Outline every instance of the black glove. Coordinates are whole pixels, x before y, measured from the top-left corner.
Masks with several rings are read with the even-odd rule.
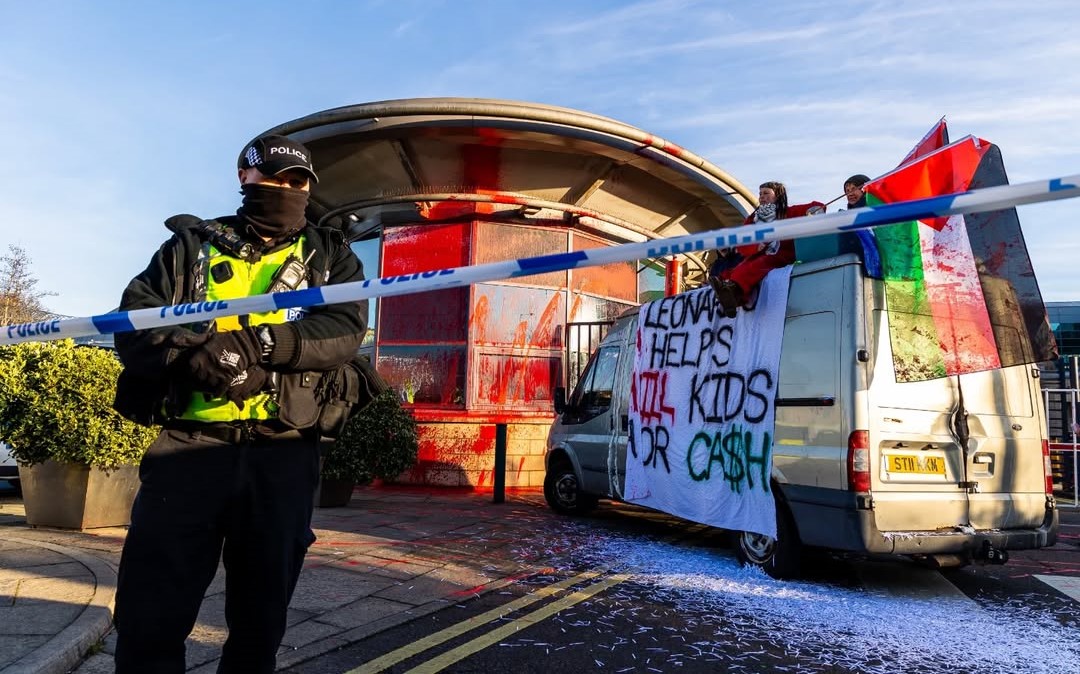
[[[149,338],[149,343],[155,345],[165,345],[179,349],[185,349],[204,344],[210,337],[212,333],[198,333],[183,327],[171,327],[153,331]]]
[[[181,375],[178,380],[185,380],[187,371],[187,360],[195,348],[202,345],[211,337],[210,333],[198,333],[184,327],[170,327],[151,331],[148,341],[151,345],[167,348],[164,354],[164,363],[168,369],[170,380],[178,382],[177,373]],[[149,367],[158,366],[155,363]]]
[[[259,340],[253,328],[244,328],[239,330],[233,330],[213,333],[205,343],[193,350],[187,362],[188,366],[187,376],[194,390],[207,392],[217,397],[224,395],[237,377],[262,361],[262,352]]]
[[[230,384],[228,389],[225,393],[225,397],[237,406],[240,411],[244,411],[246,399],[261,391],[269,379],[268,373],[260,365],[255,365],[235,378]]]

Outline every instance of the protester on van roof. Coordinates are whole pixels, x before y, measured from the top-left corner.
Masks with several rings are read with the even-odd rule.
[[[843,188],[847,202],[847,208],[852,209],[861,208],[866,206],[866,199],[863,187],[870,179],[867,175],[861,174],[855,174],[847,179],[844,183]]]
[[[709,281],[726,315],[735,318],[738,307],[743,306],[753,290],[770,271],[793,263],[796,259],[794,242],[788,240],[740,246],[732,252],[728,249],[720,255],[710,268]],[[744,224],[764,223],[825,212],[825,206],[822,202],[814,201],[805,204],[789,205],[785,185],[779,182],[771,181],[760,184],[759,189],[759,206],[746,219]]]

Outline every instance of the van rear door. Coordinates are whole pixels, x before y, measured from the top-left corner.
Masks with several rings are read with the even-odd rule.
[[[1043,522],[1046,512],[1045,478],[1042,445],[1045,425],[1039,398],[1038,381],[1033,375],[1033,366],[1022,365],[1003,369],[965,375],[960,378],[970,435],[966,478],[973,484],[969,494],[969,524],[978,529],[1036,528]]]
[[[876,525],[880,531],[928,531],[970,526],[980,530],[1037,527],[1046,515],[1041,441],[1042,425],[1035,380],[1028,365],[919,382],[896,383],[886,313],[879,309],[871,313],[876,341],[874,368],[869,389],[869,425],[873,465],[872,484]],[[961,390],[969,434],[966,451],[960,446],[953,419],[960,406]]]
[[[960,485],[965,479],[965,458],[951,429],[951,414],[958,405],[954,379],[946,378],[917,382],[896,383],[889,335],[887,313],[875,310],[872,315],[876,343],[874,365],[868,392],[868,420],[871,456],[871,487],[876,526],[881,531],[933,531],[970,525],[968,493]]]

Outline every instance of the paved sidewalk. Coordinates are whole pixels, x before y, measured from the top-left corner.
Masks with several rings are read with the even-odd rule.
[[[278,658],[279,670],[438,610],[467,597],[481,594],[543,570],[550,551],[532,551],[520,544],[540,527],[559,528],[561,520],[547,509],[538,493],[509,494],[505,503],[493,505],[491,495],[441,489],[364,487],[357,490],[347,508],[316,509],[313,525],[318,539],[309,552],[289,613],[289,626]],[[0,674],[96,674],[113,672],[111,618],[118,562],[126,529],[116,528],[82,532],[27,528],[21,500],[3,499],[0,508]],[[199,620],[188,642],[188,670],[197,674],[214,673],[225,634],[223,573],[219,572],[206,594]]]

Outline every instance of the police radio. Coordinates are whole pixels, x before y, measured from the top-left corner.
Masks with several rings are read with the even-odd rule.
[[[307,277],[307,264],[315,252],[311,251],[306,260],[302,260],[294,254],[290,254],[272,277],[270,285],[266,292],[273,293],[296,290]]]

